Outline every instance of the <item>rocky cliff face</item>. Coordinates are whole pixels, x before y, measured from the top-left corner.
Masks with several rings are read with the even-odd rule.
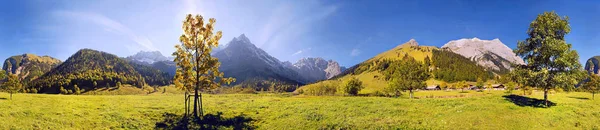
[[[343,71],[341,66],[340,68],[338,63],[332,60],[325,60],[322,58],[302,58],[295,63],[293,64],[287,61],[283,63],[285,66],[291,68],[296,71],[305,79],[309,82],[313,82],[317,81],[324,80],[331,78],[339,74]]]
[[[464,39],[454,40],[449,42],[442,47],[442,49],[448,50],[461,55],[472,60],[480,65],[492,70],[497,73],[505,73],[512,69],[511,64],[524,64],[524,61],[513,52],[511,48],[502,43],[499,39],[487,40],[481,40],[477,38],[470,39]]]
[[[243,84],[248,82],[265,81],[281,82],[282,83],[294,85],[302,85],[307,81],[294,70],[288,67],[290,63],[283,63],[274,57],[273,57],[261,49],[257,47],[243,34],[230,41],[225,48],[215,53],[213,56],[219,59],[221,63],[220,69],[226,77],[232,77],[236,78],[236,82],[232,84]]]
[[[141,51],[125,59],[139,63],[150,64],[161,61],[167,61],[170,59],[162,55],[162,53],[158,51]],[[172,61],[174,60],[169,60]]]
[[[39,56],[32,54],[24,54],[22,55],[17,55],[6,59],[2,69],[8,73],[18,75],[23,82],[26,83],[32,80],[37,78],[47,72],[61,63],[61,61],[55,58],[48,56]]]
[[[599,71],[600,65],[599,67],[600,56],[595,56],[591,58],[586,61],[585,67],[584,69],[590,73],[596,74],[600,74],[599,72],[600,70]]]
[[[173,61],[175,57],[168,57],[164,56],[161,52],[157,51],[141,51],[137,53],[124,59],[132,63],[147,66],[152,67],[159,70],[163,72],[167,72],[169,75],[174,76],[175,74],[176,69],[176,65]]]

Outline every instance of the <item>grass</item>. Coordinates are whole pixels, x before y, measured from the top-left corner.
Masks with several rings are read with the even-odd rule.
[[[348,81],[351,77],[355,77],[362,81],[365,88],[360,91],[359,94],[366,94],[364,95],[374,94],[378,92],[383,92],[385,87],[388,86],[388,82],[384,80],[385,76],[379,71],[367,71],[362,73],[354,75],[350,74],[344,76],[336,80],[327,80],[303,86],[304,87],[311,87],[328,85],[332,85],[338,86],[343,85],[344,81]],[[385,59],[399,60],[406,55],[414,58],[418,61],[423,62],[426,56],[432,58],[432,50],[439,49],[434,46],[410,46],[406,44],[402,44],[392,49],[377,55],[369,60],[365,61],[366,62]],[[442,82],[432,78],[427,81],[427,85],[438,85]]]
[[[205,113],[212,114],[223,112],[224,117],[244,116],[255,120],[250,123],[258,129],[336,129],[340,128],[357,129],[387,129],[398,128],[421,129],[598,129],[600,125],[600,99],[591,100],[591,93],[558,93],[550,95],[550,100],[558,105],[548,108],[540,108],[528,106],[520,106],[504,97],[504,91],[480,92],[469,91],[463,94],[458,91],[421,91],[415,93],[417,97],[434,95],[438,96],[467,95],[478,95],[465,98],[432,98],[418,99],[371,97],[310,96],[295,96],[288,94],[239,94],[205,95],[204,99]],[[12,100],[8,100],[9,94],[0,92],[0,129],[154,129],[156,123],[163,120],[164,113],[183,114],[183,95],[168,93],[157,93],[138,95],[56,95],[34,94],[15,94]],[[541,99],[543,96],[541,92],[536,92],[529,97]]]

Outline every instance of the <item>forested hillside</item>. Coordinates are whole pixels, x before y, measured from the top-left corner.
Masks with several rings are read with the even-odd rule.
[[[420,46],[413,38],[411,40],[392,49],[385,52],[381,53],[374,57],[349,68],[331,80],[328,80],[304,86],[302,87],[313,88],[318,88],[322,90],[328,90],[321,87],[340,86],[342,82],[346,81],[351,78],[355,77],[362,81],[365,88],[360,92],[364,94],[372,94],[382,92],[387,85],[388,87],[388,79],[385,78],[384,72],[388,69],[390,65],[399,62],[403,62],[403,57],[407,56],[415,59],[416,61],[427,65],[432,76],[428,81],[426,85],[437,85],[442,82],[446,82],[451,83],[459,81],[476,81],[478,77],[484,80],[493,79],[493,73],[478,65],[474,62],[458,54],[448,51],[442,50],[436,47],[428,46]]]
[[[120,82],[122,84],[129,84],[137,86],[141,86],[145,84],[141,75],[126,61],[112,54],[89,49],[82,49],[69,58],[62,64],[32,82],[26,90],[35,92],[36,91],[42,93],[60,93],[61,87],[67,90],[75,90],[75,84],[81,89],[90,90],[104,87],[115,86]]]
[[[149,85],[156,86],[163,86],[168,85],[172,83],[173,76],[166,72],[164,72],[156,68],[151,67],[153,66],[142,65],[137,63],[131,62],[129,62],[135,70],[136,71],[143,77],[145,82]]]
[[[490,71],[486,71],[484,67],[478,65],[474,62],[458,54],[449,51],[443,50],[432,50],[433,55],[432,59],[432,65],[436,67],[433,70],[433,74],[435,75],[435,79],[444,81],[449,82],[464,81],[462,80],[469,81],[476,81],[478,77],[484,80],[492,79],[494,74]]]

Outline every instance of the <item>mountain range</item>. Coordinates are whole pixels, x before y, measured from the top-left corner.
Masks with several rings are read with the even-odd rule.
[[[163,72],[167,72],[169,75],[173,76],[175,75],[176,67],[175,63],[173,61],[172,57],[168,57],[164,56],[161,52],[157,51],[141,51],[131,56],[129,56],[123,59],[130,61],[129,62],[154,68],[159,70]]]
[[[421,62],[427,62],[431,64],[432,79],[427,84],[434,84],[441,81],[452,82],[463,80],[472,81],[481,77],[488,79],[493,77],[493,74],[502,74],[510,70],[512,64],[523,64],[522,59],[514,55],[511,49],[497,39],[492,40],[468,39],[453,40],[440,48],[433,46],[422,46],[413,39],[347,69],[339,65],[336,61],[315,57],[302,58],[294,63],[287,61],[283,62],[272,56],[252,43],[249,38],[243,34],[234,38],[227,44],[222,44],[211,54],[221,62],[220,70],[228,77],[233,77],[238,80],[231,85],[246,87],[252,87],[256,89],[263,89],[276,85],[300,86],[319,82],[338,81],[355,76],[366,82],[367,89],[377,90],[377,86],[386,85],[382,75],[389,63],[401,61],[402,57],[409,56]],[[48,56],[41,57],[31,54],[27,54],[10,57],[5,62],[3,69],[10,73],[17,74],[31,82],[28,86],[40,92],[51,93],[57,93],[60,87],[71,89],[76,85],[86,89],[95,89],[102,86],[115,86],[117,82],[134,85],[166,85],[170,84],[176,68],[175,64],[172,59],[163,55],[157,51],[142,51],[124,58],[120,58],[115,55],[90,49],[82,49],[76,53],[64,62]],[[586,65],[586,69],[593,68],[597,72],[597,64],[592,65]],[[593,64],[598,62],[594,60],[590,59]],[[294,91],[291,88],[285,91]]]
[[[220,69],[226,76],[238,79],[232,85],[256,85],[260,81],[267,81],[293,85],[300,85],[328,79],[342,72],[346,67],[340,67],[338,63],[332,60],[325,60],[322,58],[303,58],[294,63],[288,61],[282,62],[254,45],[244,34],[234,38],[227,44],[221,44],[211,53],[214,57],[218,58],[221,63]],[[169,60],[158,51],[142,51],[127,57],[125,59],[133,63],[152,67],[162,71],[174,75],[176,67],[174,62]]]
[[[504,74],[508,72],[512,69],[512,64],[525,64],[522,58],[517,56],[509,47],[502,43],[499,39],[487,40],[481,40],[477,38],[473,38],[471,39],[465,39],[453,40],[447,43],[440,48],[445,49],[461,55],[475,62],[480,65],[485,67],[493,71],[498,74]]]
[[[329,79],[341,73],[345,68],[345,67],[338,66],[340,65],[335,61],[331,60],[325,60],[322,58],[319,57],[315,58],[302,58],[295,63],[293,64],[288,61],[281,63],[285,66],[294,70],[300,74],[307,82],[307,83],[311,83],[317,81]]]
[[[229,41],[226,47],[219,51],[214,53],[214,57],[218,58],[221,63],[220,69],[226,77],[233,77],[237,80],[232,84],[235,85],[256,86],[257,81],[265,81],[277,82],[290,85],[303,85],[306,83],[306,79],[302,78],[296,71],[284,66],[281,61],[271,56],[261,49],[257,47],[243,34]],[[264,88],[271,84],[266,84],[264,85],[258,85],[258,88]]]
[[[362,91],[364,93],[373,94],[383,92],[384,86],[387,86],[388,82],[386,76],[387,71],[389,66],[395,62],[401,62],[406,57],[413,58],[417,61],[423,63],[428,64],[430,72],[432,76],[427,82],[428,85],[436,85],[442,82],[448,82],[450,83],[460,81],[475,81],[479,78],[485,80],[493,78],[493,73],[484,67],[479,65],[475,62],[461,55],[446,49],[442,49],[434,46],[422,46],[414,39],[409,40],[409,41],[399,45],[387,51],[381,53],[369,59],[349,68],[340,74],[330,79],[312,84],[304,86],[300,89],[309,88],[313,88],[313,86],[321,86],[340,85],[344,82],[352,78],[356,78],[361,81],[365,87]]]

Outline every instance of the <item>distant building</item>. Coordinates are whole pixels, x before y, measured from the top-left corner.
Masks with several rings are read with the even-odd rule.
[[[478,87],[474,85],[470,85],[469,89],[472,90],[479,90],[479,88]]]
[[[441,90],[441,89],[439,85],[430,85],[432,86],[428,86],[424,89],[427,90]]]
[[[494,90],[505,90],[505,86],[502,84],[493,84],[492,86]]]

